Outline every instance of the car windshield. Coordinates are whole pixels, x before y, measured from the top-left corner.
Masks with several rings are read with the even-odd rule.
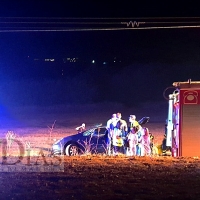
[[[93,134],[95,129],[91,129],[87,130],[83,132],[83,136],[88,136],[92,134]]]

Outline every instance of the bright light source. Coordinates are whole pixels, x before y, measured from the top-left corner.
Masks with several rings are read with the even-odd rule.
[[[92,63],[95,63],[95,60],[92,60]]]

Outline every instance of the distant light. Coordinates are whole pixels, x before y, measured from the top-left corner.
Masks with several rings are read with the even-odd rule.
[[[54,59],[45,59],[45,62],[54,62],[56,60]]]
[[[104,65],[108,63],[107,62],[103,62]]]
[[[95,60],[92,60],[92,63],[95,63]]]

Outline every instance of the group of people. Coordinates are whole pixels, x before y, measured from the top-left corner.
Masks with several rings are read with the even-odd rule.
[[[107,125],[106,127],[108,131],[107,144],[107,150],[109,155],[112,155],[125,154],[129,156],[142,156],[151,155],[152,146],[151,137],[148,128],[143,128],[138,122],[135,115],[130,115],[129,118],[129,123],[122,119],[122,117],[121,113],[115,113],[117,114],[112,114],[112,118],[107,121]]]

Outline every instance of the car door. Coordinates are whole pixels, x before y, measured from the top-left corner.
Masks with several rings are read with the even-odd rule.
[[[106,143],[107,133],[107,129],[103,127],[99,127],[95,129],[93,134],[92,135],[93,151],[93,153],[106,153]]]

